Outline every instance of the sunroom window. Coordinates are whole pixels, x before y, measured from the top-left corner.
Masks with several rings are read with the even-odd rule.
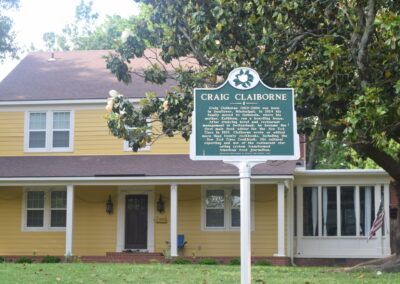
[[[308,187],[303,187],[303,236],[368,236],[375,216],[375,190],[373,186],[312,186]],[[378,195],[383,203],[383,196],[381,188]],[[382,233],[384,236],[384,229]]]

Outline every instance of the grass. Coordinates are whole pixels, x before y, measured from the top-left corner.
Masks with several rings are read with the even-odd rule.
[[[178,283],[184,284],[189,283],[209,284],[220,283],[240,283],[240,267],[224,265],[184,265],[162,264],[103,264],[73,263],[43,264],[39,263],[27,264],[1,263],[0,268],[0,284],[13,284],[72,283],[76,284],[83,283],[136,283],[140,284],[151,283],[161,284]],[[400,274],[390,274],[384,273],[379,276],[372,272],[343,273],[327,272],[332,268],[264,267],[252,266],[252,283],[259,284],[287,284],[291,283],[310,284],[324,284],[335,283],[339,284],[394,283],[400,283]]]

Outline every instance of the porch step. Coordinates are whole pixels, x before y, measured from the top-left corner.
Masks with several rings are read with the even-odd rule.
[[[162,256],[163,258],[163,254],[159,253],[155,253],[139,252],[131,251],[133,252],[107,252],[106,255],[108,257],[136,257],[140,256],[140,257],[144,256],[153,257]]]

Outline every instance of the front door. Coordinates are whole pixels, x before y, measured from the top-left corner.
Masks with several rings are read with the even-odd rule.
[[[147,238],[148,216],[148,195],[126,195],[126,201],[125,232],[125,249],[147,249]]]

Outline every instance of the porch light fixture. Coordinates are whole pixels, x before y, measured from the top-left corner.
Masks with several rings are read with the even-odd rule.
[[[158,201],[157,204],[157,210],[159,213],[163,213],[164,211],[164,202],[162,198],[162,197],[161,193]]]
[[[106,211],[108,214],[112,214],[113,212],[113,203],[111,197],[111,195],[109,195],[108,201],[106,203]]]

